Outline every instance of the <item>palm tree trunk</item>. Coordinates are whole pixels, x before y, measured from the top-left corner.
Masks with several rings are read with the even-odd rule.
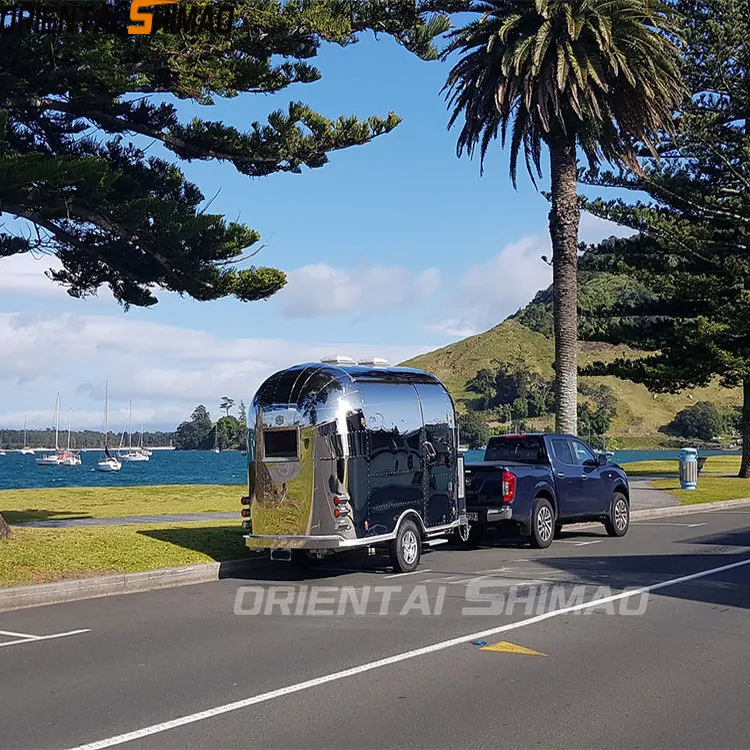
[[[577,163],[575,137],[565,137],[549,142],[551,175],[551,209],[549,215],[549,224],[553,256],[553,305],[555,348],[555,365],[556,431],[564,433],[577,434],[577,363],[578,341],[577,308],[577,271],[578,231],[580,215],[577,199]]]
[[[746,376],[743,380],[742,427],[741,425],[742,437],[742,454],[741,465],[738,476],[741,478],[750,478],[750,376]]]
[[[3,518],[0,514],[0,539],[5,539],[11,537],[11,532],[10,528]]]

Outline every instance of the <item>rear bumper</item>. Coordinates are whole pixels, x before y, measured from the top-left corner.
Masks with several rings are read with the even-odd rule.
[[[261,535],[247,534],[245,538],[247,547],[253,549],[314,549],[318,550],[329,549],[337,549],[343,546],[352,546],[349,540],[345,540],[337,536],[331,535],[308,536],[288,535]]]
[[[469,523],[488,524],[503,521],[513,520],[513,508],[509,505],[503,505],[501,506],[477,507],[467,506],[467,515]],[[473,514],[477,514],[475,519]]]

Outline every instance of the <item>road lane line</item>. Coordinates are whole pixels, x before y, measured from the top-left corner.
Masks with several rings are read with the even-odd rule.
[[[13,631],[0,630],[0,635],[15,637],[32,639],[38,637],[31,634],[15,632]]]
[[[88,632],[90,632],[90,629],[80,629],[72,631],[42,636],[30,636],[17,640],[0,643],[0,647],[20,645],[21,644],[56,639],[71,636]]]
[[[592,540],[590,541],[576,542],[575,541],[574,546],[585,546],[600,543],[604,540]]]
[[[636,525],[640,526],[643,525],[666,526],[676,526],[689,528],[693,528],[707,525],[707,522],[699,523],[691,523],[669,522],[650,522],[646,521],[642,522],[635,521],[630,525]]]
[[[419,570],[403,573],[388,575],[384,577],[388,579],[414,575],[422,573],[426,573],[431,572],[431,569],[419,569]]]
[[[575,612],[600,607],[605,604],[684,583],[745,566],[750,565],[750,557],[743,560],[669,580],[555,610],[515,622],[450,639],[305,681],[206,710],[105,739],[78,746],[72,750],[100,750],[135,741],[187,725],[253,706],[326,684],[416,658],[432,654],[449,648],[517,629]]]

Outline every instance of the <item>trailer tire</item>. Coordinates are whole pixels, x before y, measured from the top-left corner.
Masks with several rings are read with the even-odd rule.
[[[396,537],[390,544],[390,557],[394,570],[399,573],[407,573],[416,570],[420,562],[422,547],[421,534],[414,520],[406,519],[400,525],[397,531]]]
[[[548,548],[551,544],[554,537],[554,528],[555,520],[554,511],[549,501],[544,496],[536,499],[532,512],[529,538],[531,546],[538,549]]]

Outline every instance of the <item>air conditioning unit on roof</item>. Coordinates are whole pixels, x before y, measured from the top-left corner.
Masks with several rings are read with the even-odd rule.
[[[359,365],[377,367],[386,367],[390,365],[389,361],[387,359],[379,357],[370,357],[357,360]]]
[[[325,357],[321,359],[321,363],[325,364],[340,365],[357,365],[356,361],[352,358],[348,356],[342,355],[331,355]]]

